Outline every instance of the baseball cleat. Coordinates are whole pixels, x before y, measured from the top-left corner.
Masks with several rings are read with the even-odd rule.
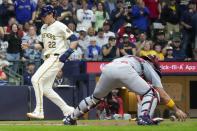
[[[77,125],[77,121],[71,118],[71,115],[67,115],[69,116],[65,116],[65,118],[63,120],[64,125]]]
[[[33,112],[31,113],[27,113],[27,116],[30,118],[40,119],[44,119],[44,114],[43,113],[39,113]]]
[[[156,123],[151,119],[149,115],[143,115],[145,116],[140,116],[137,121],[137,124],[140,125],[156,125]]]
[[[155,124],[158,124],[162,122],[163,120],[164,122],[164,119],[159,117],[154,118],[152,119]]]

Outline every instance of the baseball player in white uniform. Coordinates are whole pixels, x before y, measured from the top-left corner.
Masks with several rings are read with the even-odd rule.
[[[164,97],[165,103],[167,106],[171,108],[176,108],[176,114],[179,118],[184,119],[186,118],[186,114],[176,107],[175,103],[173,102],[171,98],[168,98],[164,95],[165,91],[164,91],[162,86],[160,76],[159,78],[160,71],[157,67],[153,61],[147,61],[141,58],[134,56],[123,56],[125,57],[118,58],[114,60],[110,63],[104,66],[103,70],[102,68],[102,73],[98,82],[92,95],[82,100],[72,114],[69,115],[64,118],[63,121],[65,125],[77,125],[76,120],[85,113],[89,111],[89,110],[97,105],[101,99],[102,98],[104,97],[111,91],[115,88],[126,87],[131,91],[132,91],[141,96],[142,96],[142,100],[141,104],[140,113],[137,123],[139,125],[151,125],[158,124],[158,121],[154,121],[150,116],[154,111],[157,104],[160,100],[160,97],[159,95],[161,92],[162,96],[162,100]],[[159,93],[149,84],[141,77],[142,75],[146,77],[147,80],[151,81],[154,86],[162,89]]]
[[[73,112],[74,108],[66,104],[64,101],[52,88],[53,83],[58,72],[63,66],[66,60],[73,52],[73,50],[76,46],[77,41],[76,40],[71,42],[69,46],[67,39],[72,38],[72,32],[67,26],[60,22],[55,20],[54,15],[55,15],[54,8],[50,5],[46,5],[42,7],[41,13],[41,17],[44,22],[44,24],[41,29],[41,33],[40,42],[42,43],[44,59],[44,62],[39,68],[33,76],[31,80],[34,88],[36,100],[36,106],[33,112],[29,113],[27,113],[27,116],[31,118],[44,119],[43,100],[43,95],[45,96],[59,107],[62,111],[64,116]]]

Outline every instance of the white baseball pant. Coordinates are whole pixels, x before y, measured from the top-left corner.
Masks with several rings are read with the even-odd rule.
[[[43,111],[43,95],[45,96],[55,104],[61,109],[64,115],[64,116],[70,113],[73,109],[74,108],[70,106],[65,103],[64,101],[52,88],[53,83],[58,72],[63,66],[63,62],[59,62],[59,57],[57,56],[52,55],[47,59],[46,59],[33,76],[31,80],[34,88],[36,100],[36,107],[34,111],[35,112],[42,113]]]

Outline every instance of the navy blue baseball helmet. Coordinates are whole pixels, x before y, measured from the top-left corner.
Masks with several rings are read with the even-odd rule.
[[[52,13],[55,14],[55,11],[52,5],[44,5],[41,10],[40,18],[41,17],[45,17],[47,15]]]

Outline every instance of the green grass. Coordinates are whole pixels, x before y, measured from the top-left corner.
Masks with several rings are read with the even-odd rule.
[[[185,122],[172,122],[167,120],[161,123],[160,125],[156,126],[137,126],[134,122],[122,121],[112,121],[90,121],[92,120],[86,121],[79,121],[80,125],[76,126],[65,126],[61,125],[61,121],[38,121],[28,122],[30,121],[24,122],[0,122],[0,131],[124,131],[122,130],[127,131],[197,131],[197,119],[193,119]],[[125,125],[124,122],[129,124],[127,124]],[[119,123],[118,125],[116,124]],[[84,124],[85,122],[85,126]]]

